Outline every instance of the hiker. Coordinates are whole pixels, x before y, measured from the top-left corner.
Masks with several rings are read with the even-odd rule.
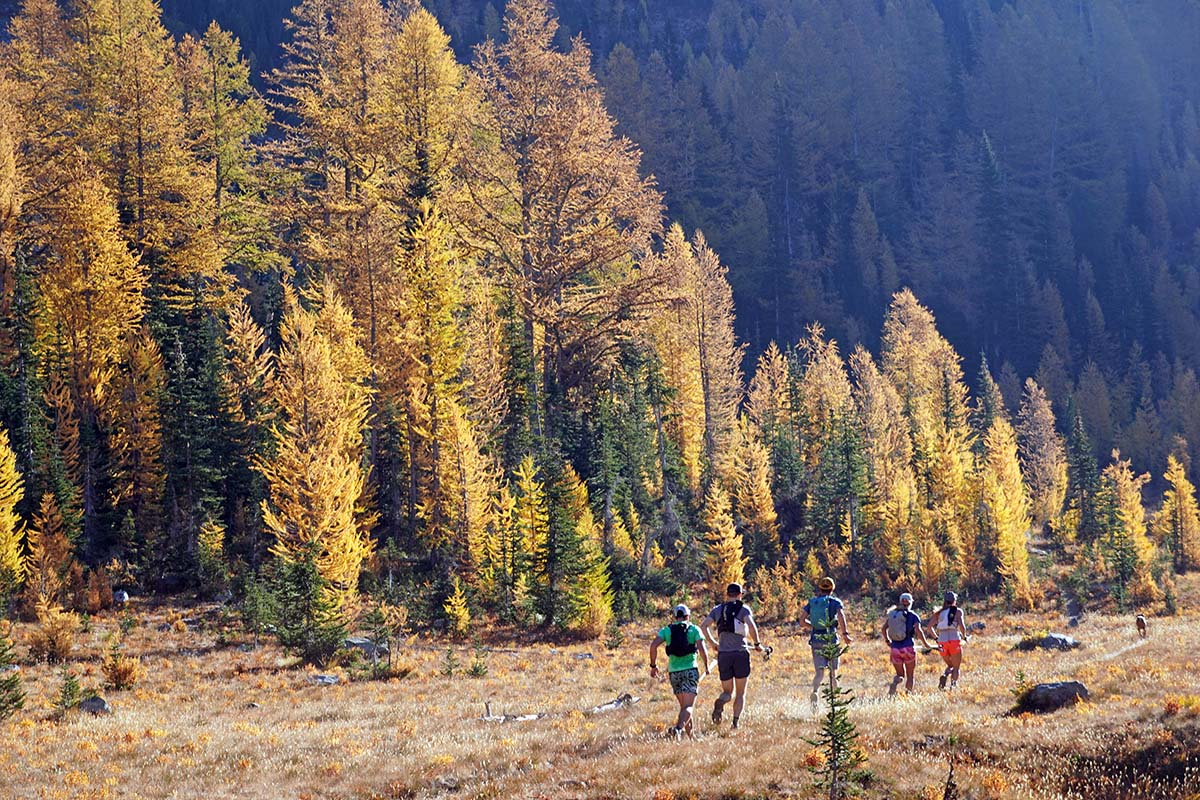
[[[736,729],[745,704],[746,686],[751,670],[751,664],[747,641],[748,636],[754,649],[762,650],[758,630],[750,609],[743,601],[743,587],[738,583],[730,583],[727,588],[727,600],[713,609],[701,623],[701,629],[708,640],[717,650],[717,659],[722,690],[715,702],[712,714],[713,724],[719,724],[722,718],[724,706],[733,699],[732,728]],[[715,625],[720,639],[713,639],[711,629]]]
[[[675,621],[659,630],[650,647],[650,657],[649,664],[652,677],[658,677],[657,655],[660,645],[665,643],[668,660],[669,681],[679,705],[679,712],[676,724],[669,730],[677,740],[685,733],[692,738],[692,723],[693,707],[698,691],[701,675],[697,667],[696,656],[698,650],[703,659],[705,676],[710,675],[709,658],[703,635],[698,627],[691,623],[689,607],[680,603],[674,610]]]
[[[914,634],[918,635],[924,648],[928,651],[931,647],[925,635],[920,617],[912,611],[913,596],[907,592],[899,595],[898,604],[887,611],[882,628],[882,634],[890,646],[890,660],[896,673],[889,690],[889,696],[894,696],[901,682],[905,683],[906,692],[913,692],[916,661]]]
[[[949,677],[951,689],[955,688],[959,678],[962,659],[962,643],[969,640],[961,609],[957,606],[959,596],[951,590],[944,593],[943,605],[925,624],[936,632],[939,648],[946,667],[939,680],[939,689],[945,689]]]
[[[815,709],[818,702],[820,688],[824,680],[825,669],[829,669],[833,687],[837,689],[837,671],[840,665],[840,656],[829,658],[826,651],[831,646],[840,647],[842,641],[848,644],[852,641],[848,632],[843,603],[833,593],[837,587],[831,577],[823,577],[818,584],[818,594],[804,605],[805,623],[810,629],[809,643],[812,648],[814,671],[810,700]]]

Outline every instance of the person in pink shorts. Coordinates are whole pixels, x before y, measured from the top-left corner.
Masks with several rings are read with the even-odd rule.
[[[926,650],[930,648],[919,618],[911,609],[913,602],[913,596],[907,592],[900,595],[897,605],[887,611],[881,631],[883,636],[890,646],[890,660],[896,674],[890,687],[889,694],[894,696],[901,682],[905,683],[906,691],[911,693],[914,686],[916,658],[914,634],[918,636]]]

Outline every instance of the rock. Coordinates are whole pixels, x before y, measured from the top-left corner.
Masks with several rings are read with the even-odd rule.
[[[1068,626],[1072,628],[1078,627],[1080,620],[1078,616],[1071,616],[1068,621]]]
[[[250,702],[245,704],[244,709],[257,709],[261,708],[261,705],[255,702]]]
[[[8,664],[1,668],[0,667],[0,672],[17,672],[21,669],[19,665],[15,664]]]
[[[371,658],[382,655],[387,655],[389,651],[388,645],[384,644],[378,645],[368,638],[358,637],[346,638],[343,644],[344,649],[357,649],[362,651],[366,656]]]
[[[162,623],[157,626],[156,630],[159,632],[170,632],[173,628],[172,624],[168,623]]]
[[[121,608],[128,604],[130,598],[128,593],[123,590],[118,590],[113,592],[113,600],[116,607]]]
[[[1080,643],[1068,635],[1049,633],[1038,643],[1038,647],[1043,649],[1064,650],[1070,650],[1079,647]]]
[[[112,710],[110,706],[104,698],[97,696],[92,696],[81,701],[77,706],[81,711],[95,715],[102,715],[111,714]]]
[[[986,629],[986,624],[982,621],[977,621],[970,624],[967,628],[969,632],[975,632],[982,631]]]
[[[589,652],[583,653],[574,654],[573,658],[577,660],[590,660],[594,659],[593,654]]]
[[[1064,707],[1072,705],[1089,697],[1089,690],[1080,682],[1076,681],[1036,684],[1023,697],[1019,706],[1020,710],[1041,713],[1052,712]]]
[[[339,676],[335,675],[316,674],[316,675],[311,676],[311,680],[318,685],[327,686],[338,684],[340,680]]]
[[[239,652],[247,653],[255,651],[255,645],[247,643],[238,646]]]
[[[1070,617],[1081,617],[1083,613],[1083,608],[1078,598],[1072,597],[1068,599],[1066,606],[1066,614]]]

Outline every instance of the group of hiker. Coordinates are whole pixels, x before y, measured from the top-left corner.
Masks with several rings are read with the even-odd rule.
[[[692,736],[694,705],[702,678],[710,675],[710,645],[715,651],[721,690],[713,705],[712,723],[720,724],[726,707],[732,700],[731,727],[737,729],[745,705],[747,684],[751,671],[750,651],[772,652],[762,644],[751,608],[744,601],[743,587],[736,582],[727,586],[726,600],[713,608],[698,626],[691,622],[691,611],[685,603],[674,606],[674,621],[660,629],[650,645],[649,665],[652,678],[660,675],[658,656],[660,648],[666,645],[668,678],[679,705],[678,718],[668,733],[675,737]],[[955,592],[945,592],[942,606],[925,621],[912,611],[913,596],[906,591],[885,614],[880,632],[890,647],[890,661],[896,673],[888,694],[894,695],[902,682],[908,692],[913,691],[918,638],[925,653],[939,652],[946,667],[939,680],[939,689],[954,688],[958,683],[963,654],[962,644],[969,638]],[[844,604],[834,593],[837,585],[827,576],[817,583],[817,594],[803,606],[803,625],[807,628],[814,669],[810,701],[815,711],[827,670],[832,687],[837,688],[840,657],[852,640],[848,630]],[[936,635],[936,642],[931,644],[926,635],[926,627]]]

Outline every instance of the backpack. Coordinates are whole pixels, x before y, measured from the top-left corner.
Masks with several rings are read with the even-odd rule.
[[[724,602],[721,607],[721,614],[717,626],[719,632],[724,633],[736,633],[737,618],[743,607],[743,602],[740,600]]]
[[[887,633],[891,642],[898,642],[903,641],[909,638],[908,613],[901,609],[895,609],[888,614],[887,619]]]
[[[945,622],[943,625],[941,611],[938,615],[938,626],[940,630],[953,630],[956,626],[956,616],[959,610],[956,606],[949,606],[942,609],[945,614]]]
[[[688,634],[690,626],[685,622],[679,622],[670,624],[670,639],[665,650],[670,656],[683,657],[695,654],[698,648],[696,642],[689,641]]]
[[[811,598],[809,605],[809,619],[814,630],[827,630],[833,627],[834,621],[831,611],[831,595],[824,595]]]

